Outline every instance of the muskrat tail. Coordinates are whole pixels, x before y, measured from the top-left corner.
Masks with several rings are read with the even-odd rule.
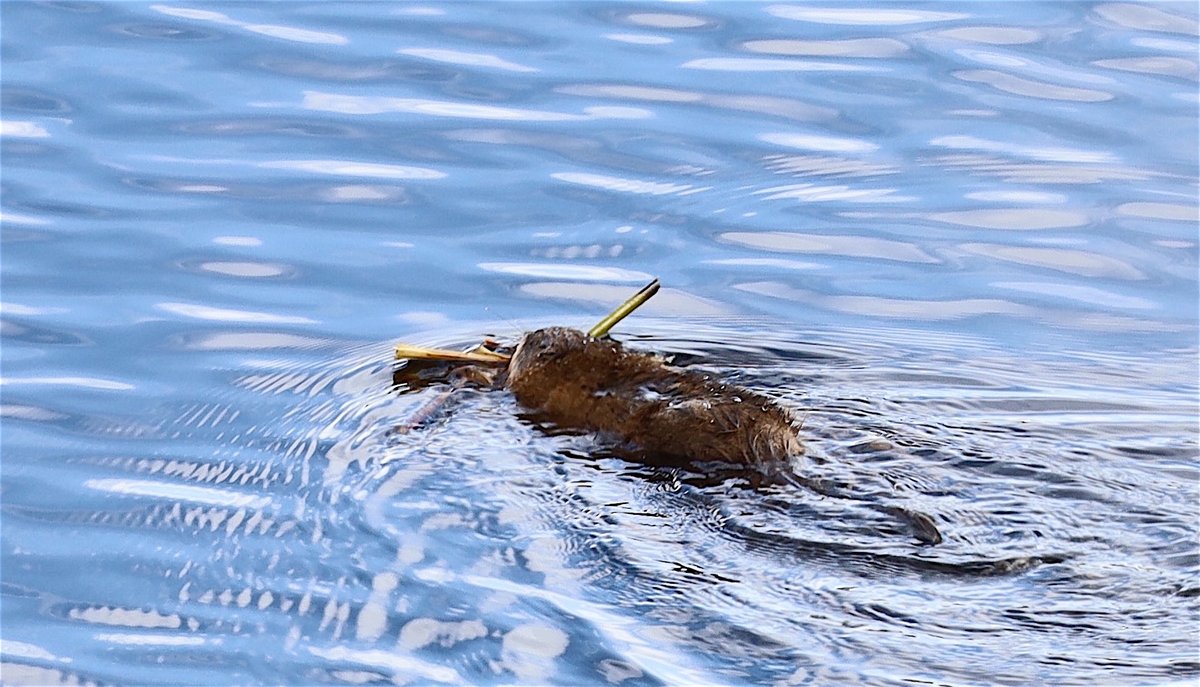
[[[818,478],[804,477],[795,473],[781,476],[788,482],[827,497],[853,500],[874,511],[888,515],[901,521],[907,530],[921,545],[932,546],[942,543],[943,538],[933,518],[925,513],[898,506],[865,502],[859,497]]]
[[[883,506],[879,510],[894,516],[907,524],[912,535],[924,545],[931,546],[942,543],[943,538],[932,517],[922,512],[910,510],[906,508],[894,506]]]

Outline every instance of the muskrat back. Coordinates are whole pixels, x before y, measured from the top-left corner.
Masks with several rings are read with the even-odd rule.
[[[709,460],[750,465],[774,472],[803,451],[792,414],[762,394],[718,381],[702,373],[670,367],[656,356],[629,350],[614,340],[592,337],[572,328],[550,327],[525,334],[509,362],[506,384],[523,406],[539,411],[557,425],[610,434],[649,454],[693,460]]]

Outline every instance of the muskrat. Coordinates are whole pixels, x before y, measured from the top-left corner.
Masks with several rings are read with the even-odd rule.
[[[759,393],[718,381],[707,374],[670,367],[657,356],[625,349],[618,341],[593,337],[572,328],[549,327],[524,334],[508,364],[504,384],[522,405],[539,412],[559,426],[579,428],[618,437],[626,444],[652,455],[749,465],[771,472],[804,453],[792,413]]]
[[[853,497],[816,479],[802,477],[792,469],[792,460],[805,454],[794,414],[765,395],[721,381],[706,373],[673,367],[656,355],[626,349],[621,343],[604,336],[614,324],[655,293],[658,287],[657,279],[586,333],[565,327],[549,327],[525,333],[510,355],[490,342],[466,353],[397,345],[396,358],[435,359],[475,363],[455,375],[456,383],[509,389],[521,405],[562,428],[584,430],[619,439],[622,444],[654,462],[669,459],[695,465],[709,461],[747,467],[770,479],[801,485],[828,496]],[[924,544],[938,544],[942,538],[930,516],[897,507],[870,505],[877,510],[902,518]]]

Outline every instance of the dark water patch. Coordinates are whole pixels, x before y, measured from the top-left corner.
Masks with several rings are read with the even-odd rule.
[[[350,138],[363,136],[365,132],[361,129],[331,122],[326,125],[310,121],[267,118],[241,119],[222,118],[211,120],[194,120],[164,124],[161,128],[169,132],[203,136],[287,136],[316,137],[326,139]]]
[[[142,39],[191,42],[196,41],[210,41],[218,39],[218,34],[185,26],[166,23],[139,23],[137,24],[122,24],[111,26],[110,30],[122,34]]]
[[[18,112],[51,115],[64,115],[72,112],[74,108],[64,98],[47,93],[10,84],[6,84],[0,94],[0,107],[6,112]]]
[[[5,318],[0,320],[0,338],[24,343],[42,345],[57,345],[80,346],[89,345],[88,341],[77,335],[67,332],[61,332],[31,324],[27,324],[11,319]]]
[[[460,76],[460,72],[447,67],[438,67],[422,61],[396,59],[387,61],[362,61],[352,62],[320,60],[298,56],[264,55],[254,60],[253,67],[288,77],[339,84],[350,83],[443,83],[451,81]]]

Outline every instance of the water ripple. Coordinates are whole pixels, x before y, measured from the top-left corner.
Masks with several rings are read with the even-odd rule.
[[[984,83],[1002,92],[1029,97],[1079,102],[1104,102],[1112,99],[1114,95],[1110,92],[1068,86],[1023,78],[1002,71],[992,70],[961,70],[953,74],[962,81]]]
[[[611,108],[597,107],[585,108],[584,114],[504,107],[448,101],[378,96],[356,96],[315,91],[305,91],[301,107],[308,110],[357,115],[371,115],[385,113],[404,113],[428,116],[503,121],[548,122],[578,121],[589,119],[640,119],[649,117],[650,113],[638,108]]]

